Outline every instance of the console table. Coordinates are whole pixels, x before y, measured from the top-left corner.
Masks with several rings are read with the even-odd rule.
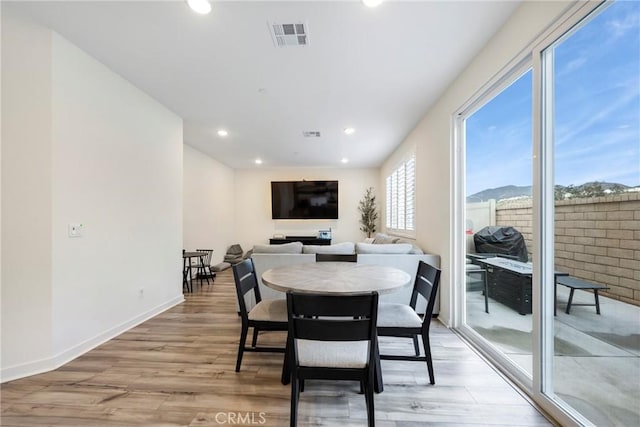
[[[269,241],[271,245],[275,245],[288,243],[295,242],[300,242],[304,245],[331,245],[331,239],[321,239],[315,236],[286,236],[283,238],[270,238]]]

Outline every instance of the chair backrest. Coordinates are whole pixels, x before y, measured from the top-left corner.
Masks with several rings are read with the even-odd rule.
[[[213,249],[196,249],[197,252],[201,252],[206,253],[206,255],[203,260],[205,266],[210,266],[211,264],[211,259],[213,251]]]
[[[377,291],[361,295],[341,296],[336,296],[296,293],[289,291],[287,295],[287,299],[289,334],[290,339],[299,339],[321,341],[369,341],[369,363],[371,364],[374,356],[372,351],[376,338],[376,330],[378,298]],[[294,361],[298,360],[294,345]]]
[[[357,262],[357,254],[328,254],[316,253],[316,262]]]
[[[418,295],[421,295],[427,302],[427,304],[425,312],[424,323],[428,325],[433,312],[437,291],[438,291],[440,275],[441,271],[437,268],[423,261],[419,261],[418,268],[410,301],[410,306],[415,309],[417,302]]]
[[[256,304],[261,302],[261,296],[255,271],[252,259],[250,258],[232,266],[238,301],[241,316],[246,319],[248,315],[248,311],[246,306],[245,295],[253,289],[256,302]]]

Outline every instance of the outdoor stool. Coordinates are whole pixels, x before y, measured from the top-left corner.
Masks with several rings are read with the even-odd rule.
[[[598,291],[609,288],[603,285],[588,282],[583,280],[568,276],[558,276],[556,282],[556,286],[559,284],[570,288],[570,293],[565,314],[570,314],[574,293],[575,289],[584,290],[593,290],[595,300],[595,304],[573,304],[575,306],[595,306],[597,314],[600,315],[600,311]],[[554,315],[556,314],[554,306]]]

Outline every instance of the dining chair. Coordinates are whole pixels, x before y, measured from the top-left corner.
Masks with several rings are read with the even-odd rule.
[[[257,347],[257,340],[260,331],[288,331],[287,320],[287,308],[285,299],[273,300],[262,300],[252,259],[249,258],[233,266],[233,272],[241,318],[242,326],[235,371],[239,373],[244,352],[272,352],[285,353],[285,347]],[[253,290],[256,305],[251,310],[247,309],[245,297]],[[253,328],[252,343],[250,347],[245,346],[249,327]]]
[[[384,360],[395,360],[426,361],[431,385],[435,384],[431,351],[429,340],[429,330],[440,277],[440,270],[420,260],[409,305],[393,303],[383,303],[379,304],[378,312],[377,327],[378,336],[404,337],[413,339],[415,356],[395,355],[387,355],[381,354],[380,358]],[[422,318],[415,310],[419,294],[425,299],[427,303],[425,312]],[[417,336],[421,336],[426,356],[420,356],[420,349]]]
[[[489,314],[488,297],[488,285],[487,270],[481,266],[476,264],[470,263],[466,263],[467,292],[474,290],[475,285],[479,282],[481,287],[484,298],[485,312]],[[480,279],[474,279],[473,275],[478,275]]]
[[[316,262],[357,262],[357,254],[330,254],[316,253]]]
[[[287,295],[287,308],[289,323],[289,330],[287,347],[291,385],[291,403],[290,426],[296,427],[299,394],[304,391],[304,382],[308,379],[343,380],[358,381],[365,397],[369,427],[375,426],[374,397],[374,372],[376,368],[377,341],[376,330],[376,323],[378,300],[378,292],[347,296],[333,296],[302,293],[296,293],[289,291]]]
[[[189,275],[190,263],[188,266],[187,261],[188,260],[184,257],[185,249],[182,250],[183,256],[183,290],[186,290],[186,292],[191,292],[190,284],[188,280]]]
[[[197,252],[201,252],[205,254],[205,255],[202,259],[203,262],[198,267],[198,271],[197,275],[200,277],[206,277],[208,282],[209,277],[215,282],[216,273],[212,271],[211,266],[211,261],[213,249],[196,249]]]

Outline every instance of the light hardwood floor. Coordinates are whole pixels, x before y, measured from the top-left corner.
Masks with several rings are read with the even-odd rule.
[[[290,389],[279,382],[282,364],[282,354],[246,353],[240,374],[234,372],[240,321],[235,311],[235,294],[231,269],[219,274],[213,285],[195,286],[195,293],[187,295],[184,303],[138,326],[54,371],[3,384],[1,388],[0,425],[7,426],[67,425],[71,426],[126,425],[186,425],[190,426],[245,425],[284,426],[289,422]],[[375,396],[376,425],[380,427],[509,425],[551,425],[547,420],[453,333],[435,321],[431,333],[436,385],[429,385],[425,363],[417,362],[382,361],[385,391]],[[301,398],[299,412],[300,425],[343,426],[366,426],[365,402],[355,383],[309,382]],[[381,339],[381,350],[412,352],[411,340]],[[284,343],[284,333],[264,333],[259,342]]]

